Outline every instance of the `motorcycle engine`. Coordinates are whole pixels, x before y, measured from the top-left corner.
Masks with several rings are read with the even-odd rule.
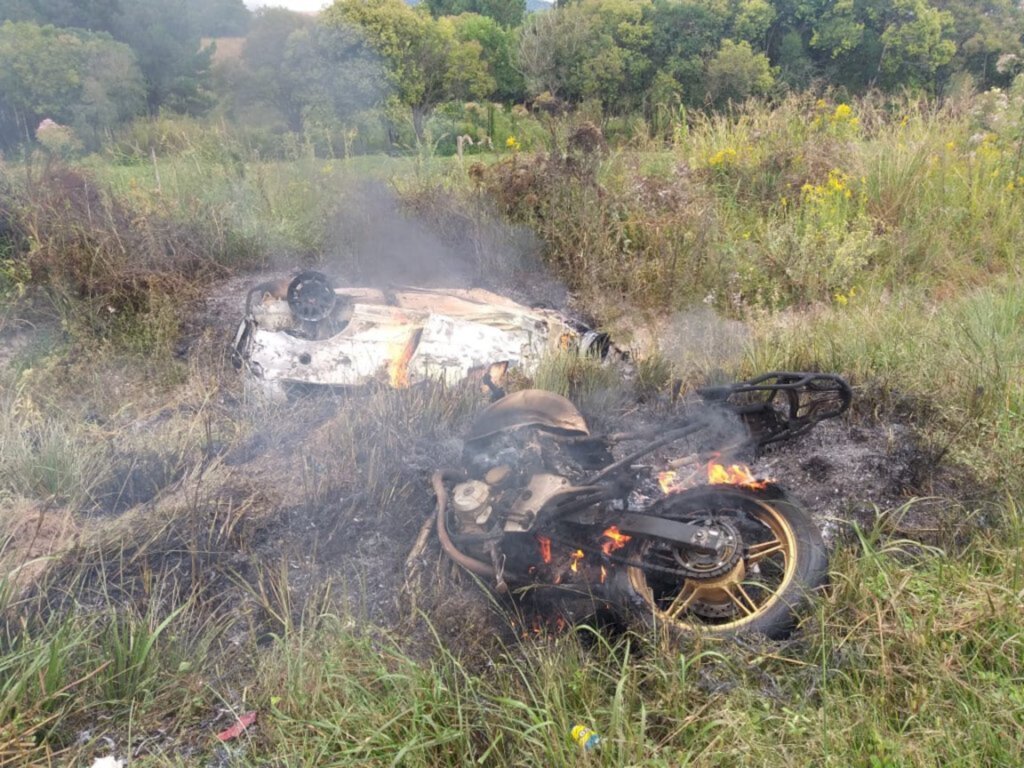
[[[449,522],[453,534],[462,547],[482,557],[489,543],[507,534],[524,534],[532,531],[545,504],[556,495],[572,485],[568,476],[550,471],[563,463],[558,457],[559,447],[549,434],[529,427],[496,434],[484,443],[474,443],[464,451],[463,463],[469,479],[453,486],[449,501]]]
[[[448,522],[459,545],[482,559],[489,546],[508,535],[534,533],[546,504],[556,496],[583,481],[595,465],[608,461],[607,446],[601,441],[591,441],[584,420],[571,402],[553,393],[526,389],[499,400],[479,416],[464,445],[462,464],[468,479],[454,486],[449,499]]]

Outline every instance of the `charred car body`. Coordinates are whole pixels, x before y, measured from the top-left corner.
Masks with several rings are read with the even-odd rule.
[[[610,347],[607,335],[592,330],[551,309],[525,306],[483,289],[396,288],[388,291],[372,288],[335,288],[321,272],[303,272],[290,281],[260,284],[248,292],[245,315],[232,344],[234,362],[269,395],[279,398],[291,386],[359,387],[377,383],[399,388],[425,381],[443,381],[449,384],[475,378],[497,392],[510,365],[532,374],[543,357],[556,349],[605,356]]]

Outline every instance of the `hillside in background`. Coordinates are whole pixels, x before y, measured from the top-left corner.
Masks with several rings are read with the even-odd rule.
[[[844,99],[873,92],[945,99],[976,91],[1008,88],[1024,67],[1024,12],[1014,0],[895,0],[821,8],[775,0],[732,3],[598,0],[546,7],[517,0],[425,0],[415,9],[400,0],[337,0],[318,13],[299,13],[269,6],[252,13],[241,0],[136,0],[131,3],[0,0],[0,148],[9,153],[32,146],[35,128],[46,118],[74,132],[68,149],[95,151],[104,135],[120,132],[136,118],[170,113],[238,122],[277,153],[296,136],[316,136],[321,152],[401,152],[430,140],[446,155],[521,139],[519,124],[572,112],[587,116],[612,144],[634,141],[644,125],[649,139],[670,140],[669,125],[702,114],[728,114],[749,98],[775,103],[795,92]],[[203,40],[226,39],[216,62]]]

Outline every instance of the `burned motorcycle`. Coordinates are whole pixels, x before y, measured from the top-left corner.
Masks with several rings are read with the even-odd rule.
[[[828,374],[776,372],[748,381],[700,390],[701,403],[655,428],[598,436],[592,434],[577,408],[564,397],[541,390],[518,391],[488,406],[473,423],[465,440],[462,467],[436,472],[431,481],[437,498],[435,527],[445,553],[460,566],[490,583],[499,592],[550,588],[587,597],[595,607],[609,608],[625,622],[661,626],[676,635],[697,631],[724,634],[752,632],[779,638],[791,631],[809,594],[827,580],[827,555],[819,532],[810,515],[773,482],[754,478],[743,465],[729,463],[729,458],[805,432],[819,421],[842,414],[850,405],[851,387],[840,377]],[[688,455],[666,462],[674,471],[657,473],[641,462],[685,444]],[[721,441],[740,425],[742,438],[723,449]],[[685,474],[699,465],[700,479]]]

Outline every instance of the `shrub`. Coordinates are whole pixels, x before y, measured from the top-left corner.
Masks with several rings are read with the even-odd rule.
[[[6,282],[23,278],[42,289],[60,313],[65,329],[81,338],[104,338],[126,341],[138,330],[145,330],[144,350],[167,349],[176,335],[178,315],[168,316],[168,299],[180,308],[196,295],[197,282],[224,271],[218,263],[217,239],[206,237],[202,222],[185,226],[157,213],[137,210],[101,189],[89,175],[59,164],[48,167],[40,177],[32,181],[9,215],[17,246],[6,262]]]

